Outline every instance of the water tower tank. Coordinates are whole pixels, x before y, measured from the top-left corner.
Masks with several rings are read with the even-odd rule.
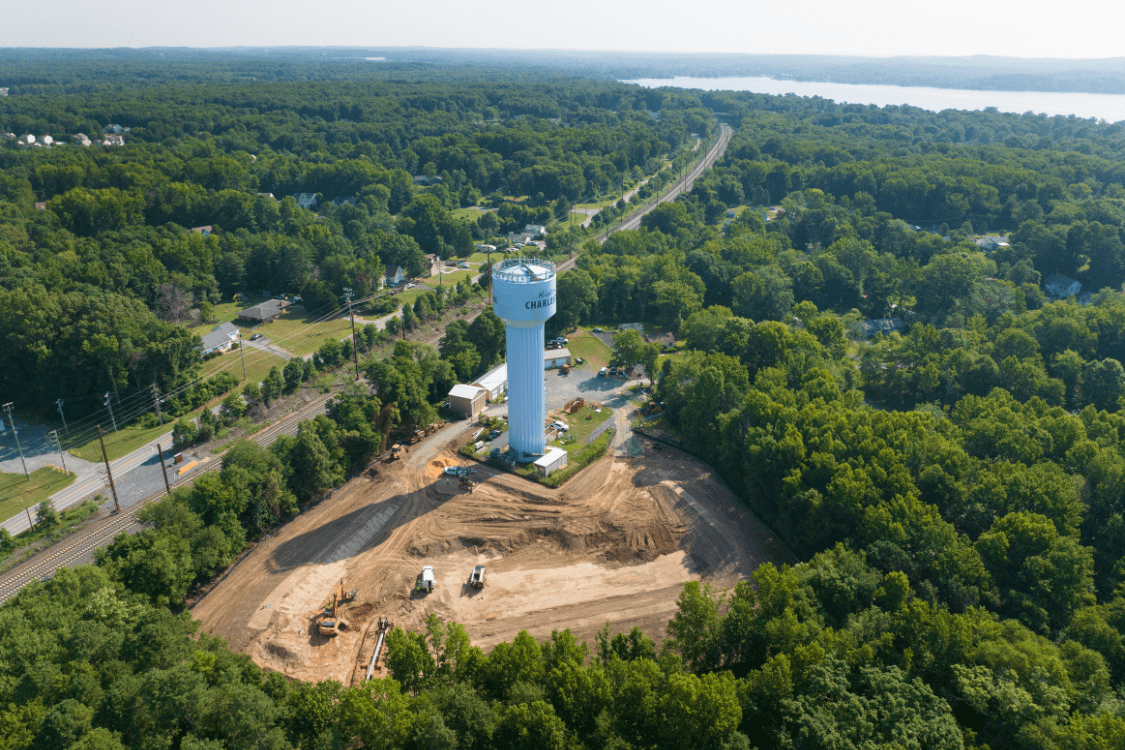
[[[509,420],[509,452],[517,458],[545,453],[544,324],[556,311],[556,273],[554,264],[541,260],[517,258],[503,261],[494,268],[492,275],[495,314],[506,324]]]

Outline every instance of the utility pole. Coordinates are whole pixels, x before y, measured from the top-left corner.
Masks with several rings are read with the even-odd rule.
[[[241,360],[241,364],[243,373],[243,380],[247,379],[244,354],[245,345],[242,339],[242,332],[239,328],[239,348]]]
[[[9,402],[1,406],[7,413],[8,417],[21,459],[21,461],[26,477],[30,482],[30,474],[27,469],[26,462],[22,453],[22,447],[18,438],[18,430],[12,415],[12,402]]]
[[[68,475],[69,473],[65,463],[65,457],[61,447],[61,442],[57,430],[53,430],[49,434],[53,439],[55,443],[61,460],[64,473]]]
[[[108,480],[110,484],[112,493],[116,508],[116,512],[120,512],[120,507],[115,487],[113,480],[109,462],[104,443],[103,432],[99,424],[97,427],[98,431],[99,439],[103,454],[103,459],[106,467]]]
[[[61,398],[56,401],[58,411],[62,420],[64,424],[64,429],[69,437],[69,430],[66,422],[65,417],[63,410],[63,401]]]
[[[355,376],[357,382],[359,378],[358,358],[354,318],[352,307],[352,288],[344,288],[350,318],[352,335],[351,337],[353,348],[353,355],[355,367]]]
[[[169,496],[172,494],[164,460],[161,446],[158,442],[156,446],[157,448],[166,489]]]
[[[160,400],[155,381],[152,385],[153,396],[156,413],[158,417],[160,426],[163,426],[163,421],[160,406]]]
[[[114,416],[112,411],[111,400],[110,394],[107,392],[104,397],[104,404],[107,408],[111,417],[111,421],[113,425],[114,431],[116,434],[117,430]]]

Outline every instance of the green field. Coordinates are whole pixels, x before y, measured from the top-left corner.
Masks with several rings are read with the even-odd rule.
[[[586,361],[582,367],[597,370],[608,365],[613,355],[613,351],[594,335],[586,333],[579,333],[567,337],[569,341],[567,347],[574,357],[581,357]]]
[[[460,281],[465,280],[470,280],[480,271],[475,268],[469,269],[459,269],[451,273],[444,273],[439,276],[429,278],[422,281],[425,286],[433,288],[439,286],[439,277],[440,279],[440,285],[451,288]]]
[[[166,417],[163,426],[158,425],[147,429],[135,424],[121,427],[117,432],[112,432],[112,427],[103,424],[105,448],[110,461],[115,460],[150,442],[170,432],[176,420]],[[68,452],[86,460],[97,463],[104,461],[99,441],[96,436],[82,447],[69,449]],[[190,414],[187,418],[198,415],[199,410]],[[168,445],[172,444],[169,436]]]
[[[201,336],[209,332],[219,323],[235,321],[238,312],[268,299],[269,298],[255,298],[251,301],[238,302],[230,301],[214,305],[214,317],[212,322],[190,327],[189,330],[192,334]]]
[[[265,378],[271,367],[276,366],[280,368],[284,367],[286,360],[280,356],[247,346],[244,348],[247,382],[260,382]],[[224,370],[233,374],[241,380],[243,372],[240,351],[235,349],[205,362],[201,365],[200,376],[205,378]]]
[[[561,440],[554,442],[561,447],[566,447],[567,442],[580,442],[607,420],[611,418],[613,414],[612,410],[606,407],[600,407],[600,413],[596,413],[594,405],[585,405],[578,412],[568,415],[562,415],[561,420],[571,427]]]
[[[0,473],[0,520],[6,520],[34,506],[73,483],[77,476],[72,472],[65,475],[51,468],[43,467],[31,473],[30,482],[24,474]],[[34,520],[34,511],[31,516]]]
[[[317,323],[306,319],[302,310],[287,313],[270,323],[264,324],[254,329],[273,341],[278,346],[294,355],[303,356],[315,352],[325,340],[331,338],[342,339],[351,333],[350,320],[346,317],[339,318]]]

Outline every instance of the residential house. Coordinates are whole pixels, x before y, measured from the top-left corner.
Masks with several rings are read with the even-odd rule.
[[[413,180],[414,184],[424,186],[440,183],[444,180],[441,176],[418,175],[414,175]]]
[[[1079,294],[1081,290],[1081,283],[1073,279],[1056,274],[1051,274],[1045,281],[1045,289],[1048,295],[1056,299],[1065,299],[1071,296],[1075,296]]]
[[[356,206],[356,196],[339,196],[332,200],[333,206],[339,207],[345,205]]]
[[[265,197],[276,200],[275,195],[271,192],[269,193],[258,193],[257,195],[261,197]]]
[[[290,305],[290,301],[279,299],[272,299],[241,311],[237,314],[239,319],[250,324],[256,324],[269,322],[281,316]]]
[[[488,400],[496,402],[507,389],[507,365],[504,363],[491,370],[476,381],[472,385],[483,388],[487,393]]]
[[[119,135],[128,130],[117,124],[109,124],[103,128],[103,134],[115,134]]]
[[[429,274],[431,277],[439,274],[444,265],[437,254],[428,253],[424,255],[427,260],[429,270]]]
[[[887,318],[869,319],[862,322],[861,327],[864,338],[869,338],[881,332],[885,336],[889,335],[894,332],[902,333],[905,329],[905,325],[900,318]]]
[[[976,246],[986,253],[995,251],[1009,246],[1009,238],[1006,236],[983,236],[975,240]]]
[[[79,133],[74,135],[73,139],[75,144],[83,146],[89,148],[92,144],[91,139],[83,133]]]
[[[477,244],[475,249],[479,252],[487,253],[496,252],[497,248],[493,245],[485,244]]]
[[[222,352],[228,351],[239,336],[239,328],[232,323],[227,322],[215,326],[210,333],[203,335],[202,354],[205,356],[217,351]]]
[[[121,146],[125,145],[124,139],[122,135],[110,134],[105,136],[102,142],[102,146]]]
[[[32,134],[26,134],[21,136],[21,140],[28,144],[32,144],[36,142],[36,137]]]
[[[7,87],[2,87],[4,88],[0,88],[0,97],[7,97],[9,94],[9,90],[11,90]]]
[[[37,210],[46,210],[46,201],[34,202],[34,208]]]
[[[406,277],[404,268],[394,264],[389,264],[386,269],[386,284],[391,287],[398,286],[404,283]]]
[[[43,135],[40,140],[45,145],[49,147],[54,143],[53,137],[49,135]]]
[[[293,195],[297,203],[301,208],[310,209],[316,206],[317,200],[316,194],[312,193],[298,193]]]
[[[643,323],[623,323],[618,326],[619,330],[623,331],[628,330],[635,330],[639,332],[643,335],[644,331]]]
[[[487,400],[487,391],[483,388],[472,385],[456,384],[449,393],[450,408],[460,413],[469,419],[473,419],[484,410]]]
[[[190,232],[195,232],[201,234],[204,238],[209,237],[213,230],[212,225],[208,225],[204,226],[196,227],[191,228]]]
[[[544,235],[548,232],[544,225],[530,224],[524,227],[523,233],[533,236]]]

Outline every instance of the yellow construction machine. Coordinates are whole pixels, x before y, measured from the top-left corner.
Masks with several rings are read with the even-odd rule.
[[[340,615],[339,610],[342,603],[353,601],[358,593],[354,590],[345,592],[344,587],[344,582],[342,578],[332,594],[331,604],[326,604],[324,613],[317,625],[320,634],[328,636],[336,636],[340,630],[346,630],[349,626],[348,621]]]

